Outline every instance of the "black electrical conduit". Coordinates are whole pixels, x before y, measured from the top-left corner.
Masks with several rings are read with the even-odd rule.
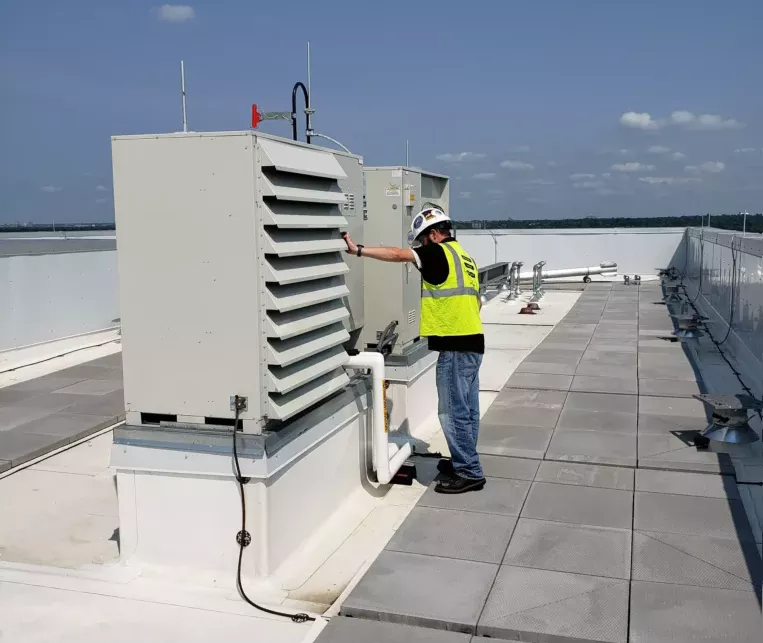
[[[297,123],[297,110],[296,106],[297,98],[297,90],[301,88],[305,101],[306,129],[306,141],[309,145],[311,142],[311,134],[312,130],[311,125],[311,113],[309,93],[305,86],[302,82],[297,82],[294,86],[292,92],[291,112],[292,128],[292,134],[294,142],[298,140]]]
[[[239,546],[239,552],[237,565],[236,586],[242,598],[251,606],[263,612],[273,615],[289,618],[296,623],[302,623],[316,620],[316,618],[304,613],[291,614],[267,608],[256,603],[247,596],[242,584],[242,561],[244,548],[251,543],[251,535],[246,529],[246,513],[245,484],[249,482],[249,478],[242,476],[239,460],[237,444],[237,435],[240,423],[240,412],[245,408],[244,399],[237,395],[234,398],[235,417],[233,429],[233,461],[235,469],[235,478],[239,486],[241,502],[241,516],[242,524],[241,529],[237,534],[236,539]]]

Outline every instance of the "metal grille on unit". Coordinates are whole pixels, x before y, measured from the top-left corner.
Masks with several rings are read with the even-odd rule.
[[[416,321],[416,311],[411,309],[408,313],[408,324],[414,324]]]
[[[264,283],[264,326],[267,339],[266,362],[267,397],[262,410],[272,420],[285,420],[306,409],[345,386],[349,379],[343,368],[348,356],[342,345],[349,337],[342,322],[350,315],[342,299],[349,294],[344,276],[349,270],[341,255],[344,244],[339,231],[347,223],[341,212],[348,202],[337,181],[348,178],[335,157],[330,153],[259,138],[261,217],[262,279]]]

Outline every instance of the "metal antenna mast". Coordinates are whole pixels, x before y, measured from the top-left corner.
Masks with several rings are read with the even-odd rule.
[[[181,74],[181,88],[182,106],[182,110],[183,132],[187,132],[186,98],[185,84],[184,69],[184,61],[181,60],[180,64]]]

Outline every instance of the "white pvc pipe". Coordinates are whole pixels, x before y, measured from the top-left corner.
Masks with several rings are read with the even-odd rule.
[[[384,357],[381,353],[368,351],[350,357],[344,368],[363,369],[370,369],[372,378],[373,417],[372,436],[372,459],[378,482],[382,484],[388,484],[403,464],[410,456],[412,452],[411,442],[407,442],[400,447],[389,442],[385,409],[386,403],[384,385]]]
[[[542,270],[542,279],[595,275],[612,272],[616,271],[618,265],[614,262],[605,262],[597,266],[578,268],[547,270]],[[533,272],[525,272],[520,274],[520,280],[531,280],[533,277]]]

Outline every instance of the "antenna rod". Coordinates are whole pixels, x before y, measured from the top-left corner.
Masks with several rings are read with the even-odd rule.
[[[410,166],[409,165],[409,142],[410,141],[406,140],[406,167]]]
[[[310,43],[308,40],[307,45],[307,84],[308,94],[311,98],[311,102],[312,104],[311,83],[311,71],[310,48]]]
[[[181,65],[181,84],[182,108],[183,132],[187,132],[186,103],[185,81],[184,74],[184,61],[181,60],[180,67]]]

